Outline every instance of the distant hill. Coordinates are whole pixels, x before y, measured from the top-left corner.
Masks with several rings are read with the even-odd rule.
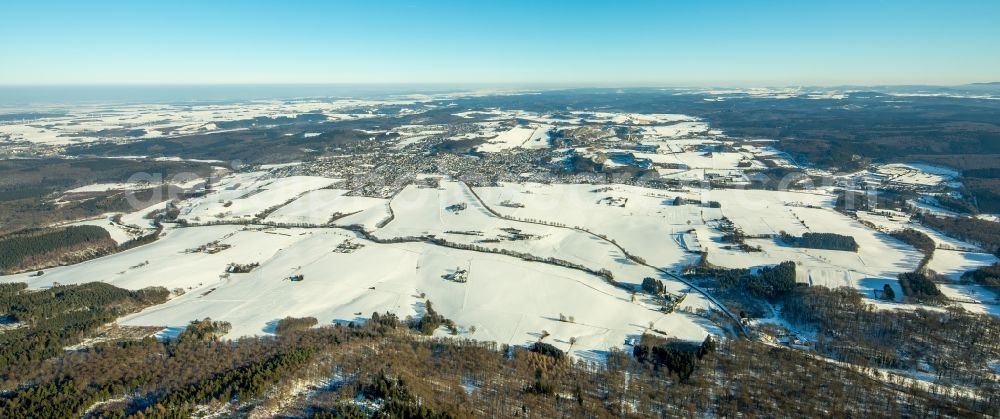
[[[971,83],[968,85],[979,86],[1000,86],[1000,81],[994,81],[992,82],[985,82]]]

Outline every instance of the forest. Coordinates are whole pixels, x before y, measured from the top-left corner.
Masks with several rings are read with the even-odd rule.
[[[118,244],[111,237],[108,231],[102,227],[91,225],[24,229],[0,237],[0,274],[9,274],[34,270],[43,275],[42,268],[77,263],[114,253],[120,252],[151,243],[158,239],[164,227],[157,218],[151,222],[155,230]]]
[[[945,195],[940,195],[935,197],[938,205],[945,209],[962,214],[976,214],[979,212],[975,203],[969,200],[962,198],[956,198]]]
[[[165,288],[149,288],[131,292],[99,281],[82,285],[56,286],[48,289],[34,291],[26,289],[27,285],[23,283],[10,283],[0,284],[0,313],[6,322],[18,325],[0,333],[0,377],[7,378],[16,370],[60,354],[64,347],[78,343],[91,333],[120,316],[137,311],[152,305],[161,304],[167,300],[169,293]]]
[[[769,300],[773,300],[782,297],[793,290],[796,286],[796,276],[795,263],[790,261],[786,261],[771,267],[763,267],[759,268],[756,274],[744,277],[741,283],[741,288],[745,289],[749,294],[755,297]]]
[[[990,315],[971,313],[959,308],[949,307],[944,310],[879,310],[868,304],[858,292],[849,288],[829,289],[815,286],[798,288],[784,299],[782,314],[794,324],[817,328],[816,350],[835,359],[869,367],[903,369],[928,370],[941,380],[984,389],[1000,390],[996,381],[990,377],[988,366],[991,361],[1000,358],[1000,320]]]
[[[486,342],[421,337],[389,313],[375,321],[309,328],[279,336],[223,341],[218,339],[169,341],[146,339],[100,343],[82,350],[65,352],[56,362],[39,362],[31,368],[18,368],[5,377],[0,395],[0,416],[13,418],[82,416],[181,417],[212,412],[242,416],[254,414],[287,417],[578,417],[615,418],[619,417],[738,416],[751,411],[763,416],[820,416],[857,417],[879,412],[895,417],[963,416],[1000,414],[996,389],[985,388],[976,398],[957,393],[934,393],[894,381],[877,379],[862,370],[820,360],[802,352],[741,339],[684,343],[646,336],[644,347],[652,349],[641,363],[624,351],[612,350],[605,365]],[[304,381],[310,390],[304,393],[294,391]],[[669,363],[683,374],[670,372]]]
[[[112,252],[117,245],[106,229],[96,226],[85,225],[58,228],[36,229],[27,229],[0,237],[0,273],[9,274],[35,268],[56,265],[60,263],[78,261],[88,257]]]
[[[677,375],[679,382],[687,382],[698,366],[699,361],[715,350],[715,343],[710,335],[700,343],[668,339],[645,332],[641,338],[639,344],[633,348],[633,354],[639,362],[648,363],[656,368],[664,368],[669,372]]]
[[[755,274],[748,269],[734,268],[725,268],[710,266],[698,266],[689,276],[695,278],[711,278],[717,281],[721,290],[737,289],[752,297],[767,300],[774,300],[782,297],[793,290],[796,286],[795,263],[790,261],[786,261],[772,267],[760,267]]]
[[[975,283],[989,288],[1000,295],[1000,264],[994,264],[992,265],[982,266],[974,270],[969,271],[962,275],[961,279],[964,281],[971,281]]]
[[[205,177],[213,171],[208,163],[79,157],[75,159],[50,158],[36,159],[16,159],[0,160],[0,235],[26,228],[45,226],[61,221],[93,217],[110,212],[128,212],[136,210],[129,202],[128,194],[133,194],[139,202],[154,201],[155,192],[164,197],[180,192],[169,186],[150,185],[149,189],[130,192],[117,191],[77,193],[57,205],[53,201],[66,191],[76,187],[97,183],[124,182],[137,173],[147,173],[169,181],[179,175]]]
[[[921,224],[940,231],[950,236],[981,246],[991,252],[996,253],[1000,252],[1000,222],[990,221],[972,217],[943,217],[925,213],[920,213],[916,218]]]
[[[853,237],[832,233],[812,233],[808,232],[799,237],[792,236],[782,232],[779,239],[784,243],[796,247],[831,250],[857,251],[859,247],[857,243]]]

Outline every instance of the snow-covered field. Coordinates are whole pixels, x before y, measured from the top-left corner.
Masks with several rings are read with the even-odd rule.
[[[521,218],[544,220],[578,226],[609,237],[655,266],[677,271],[696,262],[701,255],[685,252],[686,231],[693,230],[699,247],[708,251],[709,262],[723,267],[742,268],[775,264],[790,260],[797,264],[798,281],[817,285],[854,287],[866,293],[879,281],[894,282],[899,273],[913,271],[923,254],[883,233],[872,230],[832,209],[833,196],[822,192],[769,191],[763,190],[708,190],[692,189],[685,192],[654,191],[619,185],[602,188],[592,185],[505,185],[498,188],[479,188],[479,193],[490,206],[499,212]],[[847,234],[855,237],[860,246],[858,253],[780,246],[772,237],[782,232],[798,236],[806,232]],[[748,244],[762,247],[762,252],[749,253],[725,249],[719,239],[723,235],[709,225],[723,217],[727,218],[749,235],[767,235],[767,239],[747,239]],[[673,206],[672,201],[677,196],[691,200],[720,202],[721,208],[690,204]],[[598,200],[606,196],[627,197],[623,207],[599,204]],[[520,204],[524,207],[505,207],[502,202]]]
[[[533,135],[536,129],[525,127],[515,127],[503,132],[497,136],[487,141],[487,143],[477,148],[479,151],[488,152],[498,152],[504,150],[523,146]]]
[[[936,249],[930,262],[928,268],[951,279],[956,280],[960,278],[962,274],[970,270],[973,270],[981,266],[989,265],[997,262],[997,257],[987,253],[978,253],[939,249]]]
[[[601,354],[652,328],[679,338],[697,340],[720,330],[699,314],[718,308],[707,297],[652,267],[676,273],[697,262],[706,250],[709,262],[723,267],[751,267],[794,261],[799,281],[817,285],[853,287],[871,297],[870,290],[888,284],[898,289],[897,274],[913,270],[923,256],[913,248],[832,209],[834,196],[825,190],[783,191],[684,188],[670,191],[618,185],[510,183],[472,189],[464,183],[439,176],[437,188],[414,183],[389,200],[345,195],[348,191],[334,188],[339,180],[312,176],[275,177],[273,168],[229,174],[213,184],[210,194],[180,202],[181,218],[196,224],[209,222],[234,224],[188,227],[167,226],[158,242],[76,265],[48,269],[43,277],[7,276],[3,281],[24,281],[36,288],[98,280],[131,289],[157,285],[184,292],[167,303],[119,320],[124,325],[163,326],[165,335],[173,334],[193,319],[208,317],[232,323],[231,337],[272,333],[276,321],[287,316],[314,316],[323,324],[361,320],[376,312],[390,311],[402,317],[423,315],[425,301],[433,302],[436,311],[457,322],[460,337],[526,345],[548,332],[548,341],[580,358],[600,360]],[[831,232],[852,235],[861,246],[858,252],[795,248],[782,245],[772,237],[782,232],[797,235],[807,232]],[[988,254],[940,249],[929,267],[955,280],[968,269],[997,261]],[[670,293],[687,296],[677,310],[666,315],[642,293],[633,301],[628,287],[636,287],[646,277],[661,279]],[[941,286],[944,292],[971,310],[991,312],[995,296],[979,287],[954,283]],[[150,228],[142,209],[123,216],[121,226],[106,218],[82,222],[107,228],[117,242],[125,241]],[[752,237],[746,242],[763,250],[752,254],[724,248],[718,226],[723,217]],[[859,217],[889,232],[908,225],[905,219],[862,213]],[[524,259],[519,254],[610,272],[619,286],[584,270]],[[229,263],[261,265],[248,274],[224,274]],[[376,242],[337,226],[359,225],[380,241]],[[264,214],[267,223],[302,227],[239,225]],[[476,246],[479,250],[460,249],[427,242],[428,236],[444,240],[451,246]],[[467,270],[465,283],[448,279],[457,270]],[[936,235],[940,245],[964,246]],[[289,281],[292,275],[303,275],[303,281]],[[678,196],[687,202],[675,206]]]
[[[552,334],[549,342],[568,350],[570,337],[577,340],[571,351],[578,357],[599,359],[602,350],[623,345],[625,338],[638,336],[653,322],[653,327],[685,339],[700,340],[710,331],[719,332],[697,317],[679,311],[664,315],[642,298],[632,303],[629,293],[585,272],[499,255],[445,248],[424,243],[377,244],[344,230],[224,226],[170,228],[158,242],[107,257],[72,266],[50,269],[40,279],[19,275],[2,278],[8,281],[26,281],[33,287],[86,282],[99,278],[117,286],[134,289],[149,286],[185,289],[185,295],[121,320],[120,324],[165,326],[167,334],[186,325],[192,319],[208,317],[233,323],[230,337],[271,333],[277,320],[286,316],[315,316],[324,324],[365,319],[373,312],[391,311],[403,317],[423,314],[424,293],[438,311],[458,324],[461,336],[523,345],[538,340],[543,330]],[[259,262],[262,266],[249,273],[220,277],[230,262],[241,263]],[[215,254],[189,251],[216,240],[232,246]],[[469,271],[466,283],[441,278],[458,267]],[[346,240],[364,245],[351,253],[340,253],[331,251]],[[305,278],[294,283],[287,278],[295,273]],[[573,318],[573,322],[560,322],[560,314]]]
[[[531,184],[505,184],[501,187],[489,188],[477,188],[477,192],[491,209],[508,216],[561,223],[571,227],[581,227],[596,233],[605,235],[655,266],[672,270],[677,270],[696,261],[698,256],[686,252],[677,239],[678,235],[690,229],[692,225],[702,224],[702,212],[708,210],[710,218],[719,212],[692,206],[670,207],[668,199],[657,196],[651,191],[620,185],[605,188],[599,185]],[[603,197],[628,197],[623,206],[609,205],[600,201]],[[523,207],[505,205],[523,205]]]
[[[885,176],[889,182],[914,185],[936,185],[953,179],[961,175],[956,171],[941,167],[923,164],[910,163],[912,164],[890,164],[879,166],[877,173]]]
[[[684,250],[682,219],[698,216],[694,208],[661,209],[660,198],[642,197],[639,190],[620,191],[635,196],[625,208],[595,202],[606,193],[580,191],[599,218],[618,223],[614,234],[605,239],[578,229],[503,219],[490,212],[464,183],[442,179],[438,188],[408,186],[392,200],[347,196],[344,190],[323,189],[337,180],[302,176],[276,178],[268,171],[233,173],[215,183],[210,194],[178,203],[184,220],[241,223],[268,207],[281,206],[264,221],[309,227],[287,228],[235,224],[188,227],[169,226],[157,242],[110,256],[70,266],[48,269],[43,277],[5,276],[3,281],[25,281],[36,288],[101,280],[130,290],[154,285],[184,292],[167,303],[120,320],[125,325],[163,326],[168,336],[194,319],[208,317],[233,323],[230,337],[271,333],[276,320],[288,316],[316,316],[323,324],[367,318],[374,311],[391,311],[403,317],[422,315],[425,300],[433,301],[437,311],[458,323],[461,336],[521,345],[538,340],[544,330],[552,336],[548,341],[580,357],[598,360],[607,349],[618,347],[652,327],[674,337],[695,340],[719,331],[708,320],[691,313],[712,309],[712,303],[680,282],[628,259],[615,244],[636,247],[636,254],[671,270],[696,259]],[[621,284],[639,284],[644,277],[662,278],[671,293],[689,295],[674,313],[664,314],[656,303],[641,295],[634,299],[627,290],[589,272],[495,253],[503,250],[565,261],[591,270],[608,269]],[[348,216],[335,220],[334,225],[359,224],[382,240],[431,235],[459,244],[481,244],[487,251],[462,250],[424,242],[376,243],[341,228],[325,227],[336,212]],[[509,192],[482,190],[491,199],[525,192],[519,188],[536,188],[538,199],[547,200],[537,185],[509,185]],[[256,263],[261,266],[247,274],[224,274],[229,263]],[[464,283],[445,278],[457,269],[469,271]],[[333,251],[346,241],[362,246],[348,251]],[[86,222],[116,230],[107,218]],[[127,214],[122,223],[142,222],[135,214]],[[607,224],[580,219],[581,228]],[[388,214],[390,205],[394,219],[378,228]],[[303,281],[289,281],[291,275],[304,275]],[[129,239],[118,232],[115,240]],[[673,224],[656,223],[671,218]],[[631,220],[622,211],[636,215]],[[459,234],[475,231],[482,235]]]
[[[308,224],[317,225],[326,224],[336,217],[338,225],[348,225],[354,223],[344,223],[344,219],[349,219],[366,211],[375,213],[380,219],[387,215],[384,211],[386,200],[377,198],[350,196],[344,196],[347,190],[331,189],[321,189],[308,192],[289,204],[282,207],[266,218],[266,220],[281,224]],[[359,221],[358,224],[367,224]]]
[[[708,133],[708,125],[703,122],[680,122],[669,125],[655,126],[644,128],[644,133],[656,137],[681,137],[704,133]]]
[[[334,184],[339,180],[313,176],[294,176],[283,178],[273,178],[267,171],[242,173],[228,178],[214,186],[220,191],[184,203],[181,209],[181,218],[193,222],[247,220],[271,208],[283,205],[310,191],[327,187]]]

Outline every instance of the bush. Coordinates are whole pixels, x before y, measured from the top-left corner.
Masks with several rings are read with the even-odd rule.
[[[200,341],[214,341],[220,336],[224,335],[231,330],[231,324],[223,321],[212,321],[209,317],[202,320],[193,320],[184,331],[179,334],[177,338],[177,342]]]
[[[645,292],[656,295],[662,294],[664,291],[664,287],[663,283],[659,280],[649,277],[643,279],[641,287]]]
[[[883,288],[882,299],[887,301],[891,301],[895,300],[895,293],[892,287],[888,284],[884,284]]]
[[[291,333],[306,330],[318,324],[318,320],[313,317],[296,318],[294,317],[286,317],[286,318],[279,320],[275,328],[275,334],[281,336],[287,335]]]

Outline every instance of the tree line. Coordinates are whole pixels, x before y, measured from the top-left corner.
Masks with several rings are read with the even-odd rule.
[[[996,222],[972,217],[955,217],[937,216],[926,213],[920,213],[915,217],[921,224],[940,231],[948,235],[981,246],[991,253],[1000,253],[1000,222]]]
[[[961,279],[965,281],[971,281],[991,289],[995,292],[1000,291],[1000,264],[992,264],[994,265],[981,266],[974,270],[966,272],[962,275]]]
[[[920,262],[916,271],[922,271],[930,261],[936,248],[936,245],[933,239],[921,231],[910,228],[894,231],[889,235],[905,243],[910,245],[919,251],[924,255]]]

